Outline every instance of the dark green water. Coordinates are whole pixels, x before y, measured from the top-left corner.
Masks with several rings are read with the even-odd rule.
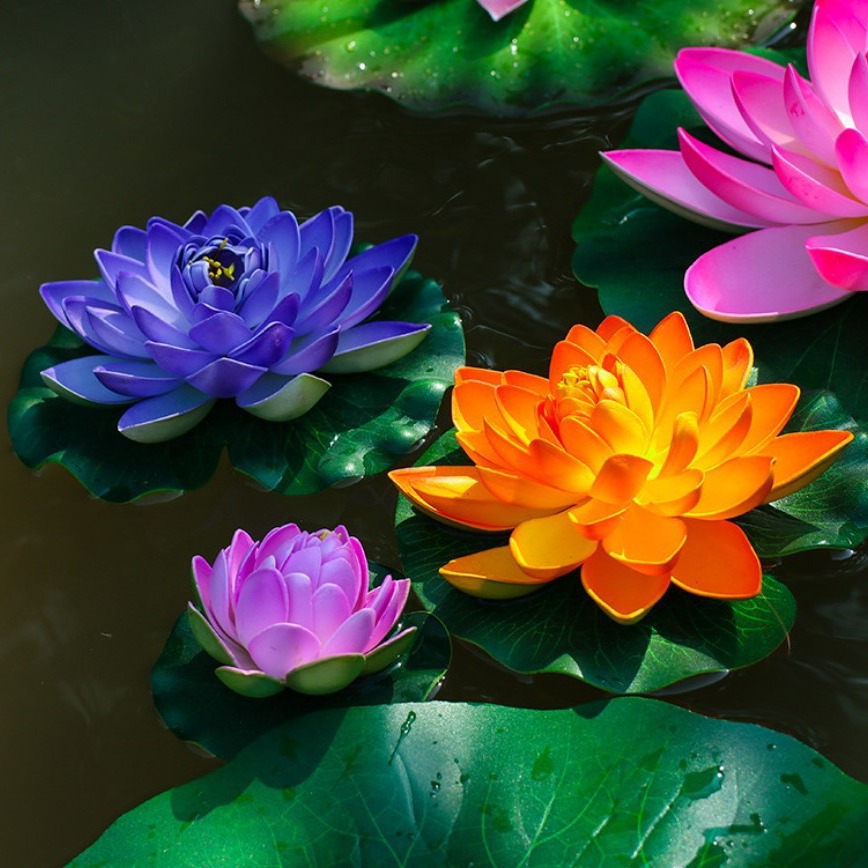
[[[108,245],[117,225],[141,225],[154,213],[180,221],[197,208],[249,203],[268,192],[302,215],[338,203],[356,212],[358,238],[377,242],[412,230],[422,236],[415,265],[439,280],[464,317],[471,363],[543,371],[552,345],[576,321],[595,325],[601,316],[593,293],[578,286],[570,275],[570,223],[587,195],[598,149],[615,143],[626,127],[627,108],[591,118],[552,120],[532,127],[409,117],[380,97],[323,91],[298,81],[260,55],[232,0],[17,1],[0,12],[0,182],[4,213],[0,244],[3,359],[0,381],[4,402],[13,395],[24,356],[50,336],[54,322],[36,294],[40,282],[93,275],[92,249]],[[189,595],[188,564],[194,552],[212,557],[240,525],[256,536],[288,520],[315,527],[345,522],[378,561],[398,566],[391,531],[394,494],[382,479],[300,500],[263,493],[225,465],[209,486],[169,503],[129,507],[96,502],[66,471],[51,466],[37,477],[18,463],[5,435],[0,453],[3,573],[0,589],[0,663],[5,674],[0,719],[0,825],[4,865],[60,865],[89,844],[117,816],[150,796],[210,770],[216,762],[197,756],[160,725],[149,695],[149,670]],[[757,722],[796,735],[857,777],[868,780],[867,556],[846,557],[817,554],[788,560],[774,572],[790,583],[800,606],[791,641],[764,663],[673,701],[704,713]],[[463,649],[439,696],[553,708],[595,697],[598,693],[566,679],[518,679]]]

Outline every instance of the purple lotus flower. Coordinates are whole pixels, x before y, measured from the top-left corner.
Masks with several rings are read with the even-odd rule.
[[[367,320],[375,313],[410,262],[418,238],[411,234],[377,245],[347,259],[353,233],[352,214],[335,205],[299,226],[294,215],[266,196],[250,208],[218,207],[210,216],[198,211],[182,226],[155,216],[144,230],[126,226],[117,231],[111,249],[94,252],[102,279],[49,283],[41,286],[41,295],[56,318],[100,353],[75,359],[41,371],[47,386],[71,400],[98,405],[133,404],[119,419],[118,431],[135,441],[154,442],[178,436],[200,422],[218,398],[233,398],[242,409],[267,420],[286,421],[306,413],[331,387],[318,373],[355,373],[385,366],[418,346],[430,325]]]
[[[343,526],[310,534],[293,523],[272,530],[258,543],[242,530],[236,531],[230,546],[220,551],[212,567],[199,555],[191,562],[199,607],[191,603],[188,612],[193,632],[204,649],[223,665],[215,672],[228,687],[241,694],[258,697],[273,695],[287,686],[302,693],[323,694],[340,690],[360,675],[377,672],[391,664],[410,643],[415,626],[387,639],[402,611],[409,592],[410,579],[394,580],[388,575],[378,587],[370,591],[367,561],[361,544]]]
[[[486,10],[494,21],[497,21],[509,13],[527,2],[527,0],[478,0],[479,4]]]
[[[816,0],[808,34],[807,60],[811,81],[802,78],[793,66],[786,68],[748,54],[722,49],[685,49],[676,57],[675,70],[686,92],[710,128],[743,158],[722,152],[679,130],[680,152],[660,150],[621,150],[603,156],[622,178],[660,204],[691,219],[726,230],[758,229],[703,254],[685,274],[685,289],[693,305],[712,318],[728,321],[765,321],[802,316],[848,299],[853,291],[868,288],[868,1]]]

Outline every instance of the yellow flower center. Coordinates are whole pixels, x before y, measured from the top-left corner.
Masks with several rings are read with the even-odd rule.
[[[235,278],[235,269],[236,265],[234,262],[227,264],[214,257],[202,256],[202,260],[208,264],[208,270],[209,278],[214,285],[230,285]],[[224,239],[221,243],[217,250],[218,253],[224,249],[229,243],[229,239]],[[226,282],[221,284],[221,280]]]
[[[596,405],[603,400],[612,400],[622,404],[626,403],[621,377],[623,363],[610,357],[603,360],[603,365],[575,366],[565,371],[552,396],[554,414],[557,419],[562,419],[568,416],[576,416],[584,419],[588,418]]]

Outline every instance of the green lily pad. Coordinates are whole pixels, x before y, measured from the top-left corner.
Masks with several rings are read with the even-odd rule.
[[[167,726],[180,738],[197,744],[220,758],[229,759],[257,738],[280,724],[316,710],[402,702],[423,702],[435,691],[449,666],[451,655],[451,641],[443,625],[436,617],[417,611],[403,616],[400,627],[418,626],[412,649],[399,664],[379,673],[361,678],[337,693],[316,697],[286,691],[263,700],[242,697],[225,687],[215,675],[216,662],[202,650],[193,635],[186,615],[178,620],[152,672],[152,691],[157,709]]]
[[[340,89],[366,88],[381,91],[410,109],[426,111],[476,109],[502,116],[524,116],[566,105],[595,106],[621,99],[648,82],[672,75],[672,62],[678,49],[690,45],[736,46],[770,36],[794,16],[799,4],[782,0],[679,0],[593,0],[532,0],[496,23],[475,0],[369,0],[241,0],[240,5],[269,54],[317,83]]]
[[[529,596],[506,602],[480,600],[457,590],[440,577],[437,569],[451,559],[507,543],[505,535],[469,533],[442,524],[415,511],[407,499],[400,497],[396,514],[397,538],[404,571],[413,578],[413,589],[428,609],[439,617],[452,634],[479,646],[505,666],[524,673],[552,672],[566,674],[615,693],[645,693],[655,691],[692,677],[744,667],[765,658],[783,641],[795,618],[795,603],[789,591],[769,575],[763,577],[763,592],[749,600],[729,602],[700,598],[672,587],[641,622],[627,626],[616,623],[606,616],[584,591],[577,572],[550,583]],[[467,464],[467,459],[457,447],[453,432],[446,433],[420,459],[418,464]]]
[[[563,865],[567,864],[742,865],[854,865],[863,860],[868,809],[868,789],[792,738],[758,726],[706,718],[653,699],[621,698],[568,709],[545,711],[459,703],[401,704],[316,712],[283,725],[249,747],[226,766],[201,779],[158,796],[120,818],[71,865],[140,864],[205,865]]]
[[[603,168],[596,175],[592,197],[574,222],[573,233],[577,246],[572,264],[576,277],[586,285],[597,288],[601,306],[607,314],[618,314],[646,332],[672,310],[683,311],[697,343],[724,343],[744,335],[754,347],[757,382],[793,382],[803,390],[799,409],[786,429],[847,428],[857,436],[836,464],[811,486],[754,514],[744,522],[761,555],[774,556],[822,546],[844,548],[859,544],[868,537],[868,493],[863,482],[868,474],[868,373],[865,362],[864,322],[868,320],[868,297],[862,292],[843,304],[810,317],[767,325],[734,325],[706,319],[693,309],[683,292],[683,276],[687,267],[700,255],[731,236],[689,222],[653,204]],[[641,105],[625,147],[676,147],[675,128],[680,125],[707,134],[683,92],[669,91],[650,96]]]
[[[84,407],[68,402],[43,385],[38,373],[48,366],[94,352],[70,332],[60,327],[48,344],[31,354],[24,366],[19,390],[9,407],[8,418],[13,448],[27,466],[37,468],[51,461],[65,466],[95,495],[109,501],[128,501],[152,492],[189,490],[203,485],[215,471],[224,445],[233,464],[268,489],[295,496],[351,483],[386,470],[424,438],[433,426],[444,391],[451,385],[455,369],[464,362],[464,342],[458,315],[448,309],[439,283],[410,271],[393,291],[377,318],[429,323],[433,326],[418,349],[387,367],[365,374],[329,376],[332,388],[312,410],[297,420],[285,423],[264,421],[240,410],[230,401],[220,401],[206,419],[190,432],[174,440],[156,444],[134,443],[118,433],[116,427],[121,410]]]

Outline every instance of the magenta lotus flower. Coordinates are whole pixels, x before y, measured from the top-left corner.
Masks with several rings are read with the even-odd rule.
[[[494,21],[497,21],[509,13],[527,2],[527,0],[478,0],[479,4],[486,10]]]
[[[353,215],[336,205],[299,224],[292,212],[281,210],[275,200],[267,196],[250,207],[219,206],[210,216],[198,211],[183,226],[155,216],[144,229],[123,226],[115,235],[111,250],[96,250],[101,279],[47,283],[40,290],[53,315],[98,352],[41,371],[45,384],[69,400],[92,405],[131,405],[119,418],[118,431],[139,442],[158,442],[183,434],[205,417],[217,399],[232,398],[241,409],[269,421],[289,421],[310,410],[331,386],[320,374],[359,373],[387,365],[416,348],[431,326],[371,319],[407,268],[418,240],[414,234],[398,237],[348,258],[353,236]]]
[[[621,150],[602,155],[622,178],[660,204],[697,222],[730,231],[756,230],[716,247],[696,260],[685,275],[685,289],[692,304],[707,316],[724,321],[767,321],[797,317],[832,306],[868,287],[868,6],[865,0],[816,0],[807,40],[808,81],[795,70],[748,54],[722,49],[684,49],[674,63],[681,84],[709,127],[741,157],[716,149],[679,129],[680,153],[666,150]]]
[[[408,597],[410,580],[387,577],[377,588],[369,589],[368,565],[362,545],[341,526],[308,534],[293,523],[271,530],[259,543],[242,530],[237,530],[229,547],[221,550],[212,566],[199,555],[191,562],[198,605],[189,604],[188,612],[193,632],[202,647],[222,665],[215,672],[222,682],[240,694],[256,697],[272,696],[286,686],[306,694],[323,694],[338,691],[361,675],[377,672],[391,664],[410,644],[414,626],[389,637]]]

